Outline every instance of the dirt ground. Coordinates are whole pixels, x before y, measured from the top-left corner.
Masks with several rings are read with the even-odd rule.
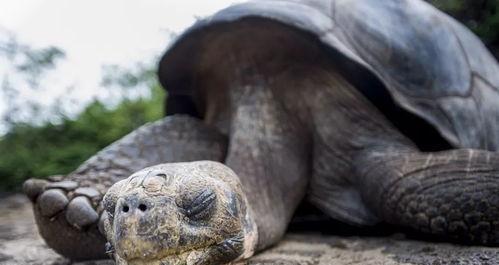
[[[287,236],[279,245],[256,256],[244,264],[255,265],[273,264],[284,265],[338,265],[355,264],[378,265],[415,264],[427,265],[499,264],[499,248],[469,247],[440,243],[431,243],[404,239],[404,236],[378,237],[357,237],[323,236],[315,234],[293,234]],[[30,202],[22,195],[11,195],[0,199],[0,264],[5,265],[17,264],[30,265],[65,265],[69,264],[86,265],[113,265],[111,260],[74,263],[63,258],[47,247],[38,235],[34,222]]]

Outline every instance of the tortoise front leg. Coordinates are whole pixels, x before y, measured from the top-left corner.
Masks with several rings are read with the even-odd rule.
[[[276,101],[271,92],[263,87],[251,87],[252,91],[239,100],[235,100],[234,112],[231,121],[229,148],[225,165],[208,161],[200,161],[188,163],[169,163],[146,168],[115,184],[106,194],[104,204],[109,217],[105,224],[107,237],[115,252],[115,257],[119,264],[175,264],[200,265],[223,264],[242,258],[248,258],[256,251],[261,250],[277,242],[283,235],[296,206],[304,196],[309,174],[309,145],[306,131]]]
[[[310,139],[304,126],[293,116],[287,113],[283,106],[273,94],[271,89],[255,86],[247,86],[251,93],[246,93],[238,100],[234,100],[237,104],[233,116],[228,153],[226,164],[238,174],[249,203],[253,211],[255,221],[258,228],[258,242],[256,249],[261,250],[277,242],[283,235],[298,203],[303,199],[310,174]]]
[[[415,151],[393,152],[368,151],[359,157],[357,170],[362,193],[366,202],[383,219],[391,223],[411,227],[418,230],[467,243],[494,245],[499,245],[499,153],[480,150],[462,149],[432,153],[423,153]]]
[[[110,186],[137,171],[145,167],[161,163],[172,162],[202,160],[222,161],[225,156],[227,138],[213,128],[206,125],[201,121],[187,116],[175,115],[143,126],[112,144],[89,159],[73,172],[64,178],[53,182],[32,179],[25,182],[24,187],[25,193],[30,197],[34,204],[34,211],[39,231],[46,243],[60,254],[74,260],[95,259],[107,257],[104,250],[105,239],[102,234],[103,208],[100,201]]]

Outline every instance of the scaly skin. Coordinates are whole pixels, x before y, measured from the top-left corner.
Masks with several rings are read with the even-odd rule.
[[[209,161],[200,161],[187,163],[169,163],[146,168],[117,183],[109,190],[104,199],[107,216],[105,226],[107,236],[117,264],[141,265],[168,264],[220,264],[229,262],[239,258],[247,258],[253,254],[257,243],[257,229],[252,217],[253,215],[242,190],[239,180],[235,173],[223,164]]]
[[[370,184],[369,191],[366,195],[373,200],[372,206],[385,221],[399,225],[402,225],[457,242],[498,246],[499,242],[499,183],[498,179],[499,171],[499,153],[482,150],[461,149],[432,153],[408,152],[398,154],[379,152],[365,154],[364,160],[371,172],[361,169],[360,176],[361,181],[367,179],[379,179],[376,183],[366,180],[364,190]]]
[[[74,260],[94,259],[107,257],[104,246],[105,240],[102,234],[103,229],[101,216],[103,208],[100,202],[107,189],[113,184],[127,177],[134,172],[151,165],[168,162],[206,160],[221,161],[225,155],[226,149],[226,138],[214,129],[191,117],[174,115],[150,124],[146,124],[98,153],[65,178],[59,178],[54,182],[39,180],[28,180],[24,185],[25,192],[34,203],[35,216],[40,233],[48,245],[61,254]]]
[[[205,45],[199,55],[191,77],[196,77],[193,99],[206,123],[215,126],[229,137],[226,157],[218,151],[216,157],[236,173],[233,177],[242,184],[240,191],[230,185],[228,191],[246,199],[258,232],[258,241],[254,247],[257,251],[267,248],[280,240],[296,207],[308,190],[311,200],[328,214],[343,221],[361,225],[371,224],[383,220],[437,234],[483,244],[497,244],[499,241],[495,235],[499,229],[494,221],[498,219],[496,191],[497,157],[486,151],[464,150],[448,151],[441,153],[423,153],[345,79],[332,56],[311,36],[277,23],[260,19],[248,19],[221,26],[220,31],[204,36]],[[179,219],[184,193],[200,194],[196,187],[189,186],[190,181],[200,181],[202,187],[211,187],[218,181],[192,170],[173,185],[165,184],[168,168],[175,168],[175,164],[165,164],[154,177],[160,187],[189,187],[185,190],[163,188],[154,196],[147,189],[148,169],[131,178],[129,186],[118,183],[106,199],[106,208],[113,219],[107,222],[106,229],[119,262],[141,264],[174,263],[221,263],[237,258],[234,253],[241,254],[240,241],[234,239],[237,231],[241,232],[241,216],[233,222],[214,227],[226,217],[221,213],[203,224],[218,233],[198,232],[200,225],[179,231],[187,221]],[[35,206],[43,210],[43,205],[64,208],[68,200],[66,195],[58,191],[48,190],[41,194]],[[169,198],[162,207],[155,208],[152,221],[141,217],[141,200],[157,206],[160,198]],[[174,134],[168,138],[168,144],[156,145],[151,155],[177,143]],[[39,194],[41,184],[33,182],[26,184],[27,194]],[[185,147],[191,142],[184,142],[176,151],[191,154],[192,149]],[[461,237],[462,224],[472,232]],[[221,246],[224,250],[204,251],[213,246]],[[43,203],[42,197],[52,198],[52,204]],[[223,198],[227,198],[226,194],[207,192]],[[478,191],[468,184],[479,185],[483,190]],[[141,184],[134,184],[134,179],[142,179]],[[212,207],[209,199],[207,205],[198,209]],[[135,206],[132,217],[127,213]],[[173,200],[181,202],[177,205],[172,204]],[[443,194],[442,202],[436,199]],[[152,234],[153,240],[145,238]],[[128,201],[127,209],[123,203]]]

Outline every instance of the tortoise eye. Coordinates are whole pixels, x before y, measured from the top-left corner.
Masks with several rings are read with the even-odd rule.
[[[197,195],[190,201],[189,201],[182,207],[185,211],[185,215],[190,219],[194,221],[199,221],[208,219],[213,211],[215,204],[216,199],[216,195],[214,191],[210,189],[205,189]]]

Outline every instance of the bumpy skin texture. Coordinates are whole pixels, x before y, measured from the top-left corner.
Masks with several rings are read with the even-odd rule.
[[[383,184],[374,184],[371,188],[371,196],[377,200],[372,203],[373,209],[379,209],[379,214],[387,221],[395,224],[406,225],[418,230],[465,243],[497,245],[499,241],[499,224],[498,220],[499,212],[499,183],[497,179],[499,172],[499,153],[468,149],[424,154],[411,152],[396,155],[387,153],[369,153],[365,158],[371,162],[364,161],[372,172],[368,173],[367,169],[359,170],[363,178],[378,178],[386,180]],[[383,162],[386,167],[370,167]],[[367,180],[367,185],[374,183]]]
[[[234,118],[240,105],[232,95],[245,95],[240,97],[253,101],[248,104],[283,107],[274,113],[287,113],[288,120],[303,130],[300,139],[306,144],[313,144],[310,164],[303,166],[312,174],[306,174],[311,201],[334,218],[357,225],[368,225],[383,221],[410,227],[449,239],[456,237],[459,241],[495,245],[499,243],[495,235],[497,228],[493,227],[493,220],[498,218],[495,206],[496,174],[498,166],[494,157],[484,150],[465,149],[435,153],[421,152],[411,139],[402,134],[365,96],[364,91],[352,85],[356,79],[363,78],[367,73],[342,55],[355,56],[344,50],[332,51],[321,35],[313,27],[305,28],[318,20],[309,21],[310,16],[293,17],[284,7],[300,6],[310,11],[311,6],[283,1],[275,2],[269,1],[231,7],[204,23],[200,23],[181,38],[164,57],[164,63],[160,69],[164,84],[174,88],[172,93],[184,92],[190,93],[207,121],[219,124],[221,131],[233,133],[234,127],[223,126],[238,124]],[[468,115],[449,118],[462,142],[443,134],[456,148],[477,147],[494,150],[495,133],[488,129],[487,134],[475,133],[471,116],[485,114],[468,109],[469,105],[462,103],[444,106]],[[414,67],[423,62],[401,46],[397,46],[397,53],[383,53],[369,52],[358,54],[380,68],[371,69],[371,81],[374,73],[382,75],[386,86],[393,85],[392,79],[412,81],[402,65],[395,64],[406,57]],[[425,72],[410,84],[413,93],[426,93],[430,104],[442,104],[435,91],[445,91],[439,80],[429,83],[432,76],[445,79],[439,71]],[[427,10],[443,28],[441,38],[468,37],[469,31],[455,33],[448,28],[456,25],[437,11],[421,4],[421,10]],[[410,216],[392,208],[405,208],[407,203],[385,195],[389,187],[408,198],[417,198],[419,208],[410,212]],[[498,114],[493,105],[483,101],[482,108],[487,108],[488,118],[479,120],[493,126]],[[376,39],[375,29],[370,28],[370,39],[361,45],[389,45],[393,39]],[[187,65],[178,60],[185,50],[197,48],[195,60]],[[268,98],[265,104],[256,100],[261,87],[265,87],[273,97]],[[433,204],[437,210],[436,216],[447,220],[438,223],[441,218],[432,220],[423,209]],[[430,19],[422,13],[410,13],[409,9],[401,9],[415,21]],[[498,63],[481,47],[474,52],[491,61],[494,68]],[[446,198],[452,201],[440,203],[433,199],[441,193],[455,194]],[[482,183],[483,191],[477,192],[467,187],[471,183]],[[488,93],[486,88],[475,84],[473,98],[478,93]],[[262,242],[262,246],[272,245],[279,236],[273,236]],[[398,87],[392,86],[389,91],[399,102],[404,100],[394,90]],[[282,138],[275,137],[270,145],[274,148],[282,144]],[[457,223],[470,227],[470,233],[461,233]],[[262,235],[269,236],[280,225],[276,225],[273,229],[262,229]],[[429,38],[422,38],[423,47],[433,49]],[[481,213],[478,218],[469,218],[470,208]],[[176,80],[191,80],[184,86],[177,86]],[[402,8],[401,3],[407,2],[381,1]],[[283,188],[283,182],[279,178],[273,184]],[[267,116],[253,115],[250,119],[260,120]],[[488,169],[481,172],[470,170],[484,166]],[[290,26],[280,22],[290,23],[295,17],[297,25]],[[472,197],[469,204],[460,204],[468,196]],[[240,176],[243,182],[257,176]],[[442,164],[442,171],[437,171],[433,164]],[[268,204],[254,209],[271,209]],[[417,173],[403,173],[413,167]],[[272,127],[278,120],[266,121]],[[283,137],[284,130],[273,135]],[[449,209],[444,204],[453,205],[457,209]],[[245,142],[258,140],[249,136]],[[353,2],[341,1],[344,7]],[[446,66],[459,65],[444,61]],[[416,0],[407,6],[419,5]],[[438,225],[447,232],[441,234]],[[469,121],[471,128],[463,127]],[[367,12],[365,7],[355,6]],[[367,82],[363,88],[370,89]],[[480,45],[470,40],[471,45]],[[277,220],[281,225],[286,220]],[[480,155],[469,156],[469,152]],[[414,225],[418,219],[421,225]],[[310,151],[305,147],[301,152]],[[270,202],[280,202],[274,198]],[[319,23],[312,26],[325,26]],[[454,210],[459,214],[450,214]]]
[[[242,86],[226,80],[241,80],[250,87],[257,80],[276,95],[274,104],[281,104],[299,120],[298,124],[308,130],[303,138],[313,143],[313,164],[310,182],[310,199],[328,214],[343,221],[359,225],[369,225],[383,220],[474,243],[497,244],[494,234],[497,228],[476,223],[489,222],[498,216],[495,210],[495,185],[483,183],[495,183],[496,167],[494,156],[484,150],[495,151],[499,140],[496,129],[499,110],[494,102],[499,99],[499,66],[477,37],[457,22],[422,1],[388,0],[381,1],[327,0],[285,1],[251,1],[222,10],[208,20],[201,21],[181,36],[164,55],[159,69],[160,81],[174,93],[190,94],[203,114],[210,118],[212,113],[230,117],[233,110],[217,107],[210,95],[229,94],[217,93],[224,85],[231,91],[240,91]],[[440,132],[445,139],[456,148],[466,148],[437,154],[423,152],[387,118],[390,113],[381,113],[373,104],[394,104],[384,110],[395,111],[401,107],[425,120]],[[433,203],[432,198],[443,192],[461,196],[447,198],[472,198],[468,204],[449,203],[459,208],[456,216],[440,205],[438,215],[448,219],[443,225],[448,233],[439,233],[437,229],[430,230],[422,225],[413,225],[416,219],[425,220],[419,210],[412,210],[410,219],[392,207],[404,208],[405,203],[385,196],[388,186],[406,198],[417,198],[422,208]],[[457,218],[479,236],[462,235],[455,225],[449,225]],[[484,190],[476,192],[467,188],[469,183],[482,183]],[[480,218],[466,218],[470,209],[481,211]],[[194,60],[183,60],[188,52],[195,52]],[[442,176],[431,164],[442,164]],[[478,207],[480,201],[488,201],[489,207]],[[417,173],[410,174],[405,171],[413,167]],[[429,189],[410,189],[410,185]],[[473,171],[484,166],[487,170]]]
[[[221,161],[225,155],[227,139],[216,130],[191,117],[179,115],[174,115],[141,127],[95,155],[66,177],[58,177],[50,182],[36,179],[28,180],[24,185],[24,190],[34,203],[34,211],[40,233],[48,245],[61,254],[75,260],[105,258],[105,239],[103,235],[103,218],[100,217],[103,211],[101,202],[103,195],[111,185],[127,177],[134,172],[146,167],[161,163],[170,162],[205,160]]]
[[[499,245],[497,199],[499,156],[486,150],[495,150],[499,140],[497,127],[497,63],[471,33],[449,18],[419,1],[396,1],[312,0],[308,1],[265,1],[233,6],[210,19],[202,21],[178,39],[160,63],[159,76],[172,97],[187,99],[203,121],[193,122],[196,136],[183,142],[177,138],[180,124],[152,136],[167,140],[148,149],[150,157],[135,156],[129,163],[138,167],[148,163],[169,162],[196,157],[199,142],[207,128],[215,127],[228,138],[227,152],[223,154],[210,144],[203,145],[211,160],[220,160],[236,173],[229,174],[234,182],[221,181],[228,187],[214,185],[229,170],[220,164],[209,169],[198,169],[195,164],[164,164],[156,174],[154,168],[139,172],[127,181],[119,182],[109,191],[105,201],[107,236],[119,262],[140,264],[219,263],[230,261],[242,253],[240,235],[245,234],[242,215],[228,215],[220,208],[211,206],[215,197],[224,204],[230,196],[219,192],[224,190],[237,196],[241,208],[250,208],[247,220],[254,220],[258,234],[255,250],[265,249],[280,240],[297,205],[307,194],[310,201],[334,218],[357,225],[368,225],[383,221],[466,242]],[[480,148],[484,150],[459,149],[433,153],[422,152],[374,103],[378,95],[385,96],[380,102],[394,101],[434,126],[455,148]],[[85,209],[66,215],[66,220],[83,220],[75,217],[89,209],[85,199],[78,199],[74,208],[62,189],[75,186],[70,183],[47,186],[38,180],[26,183],[26,192],[38,202],[34,205],[41,210],[36,219],[49,220],[46,216],[75,209]],[[207,199],[192,212],[206,216],[202,208],[213,209],[213,218],[201,225],[190,227],[182,212],[185,202],[184,194],[191,192]],[[435,29],[422,32],[414,27],[419,22],[428,25],[436,23]],[[172,150],[166,162],[153,158],[165,150]],[[43,237],[56,240],[57,224]],[[125,146],[116,145],[117,155],[111,155],[109,161],[115,160]],[[82,255],[72,244],[68,255]],[[199,191],[200,185],[209,189],[205,195]],[[111,170],[95,168],[99,175]],[[383,93],[370,86],[378,83]],[[358,79],[370,80],[359,86]],[[93,214],[82,214],[90,221]],[[184,177],[175,178],[177,170]],[[439,62],[431,65],[429,58]],[[203,183],[190,187],[191,182]],[[214,171],[222,175],[211,176]]]
[[[111,249],[115,249],[114,256],[118,264],[138,265],[143,264],[223,264],[239,258],[249,257],[253,254],[257,240],[257,232],[255,223],[238,179],[234,172],[222,164],[209,161],[197,161],[199,162],[163,164],[144,169],[117,183],[109,190],[104,199],[107,215],[105,228]]]

